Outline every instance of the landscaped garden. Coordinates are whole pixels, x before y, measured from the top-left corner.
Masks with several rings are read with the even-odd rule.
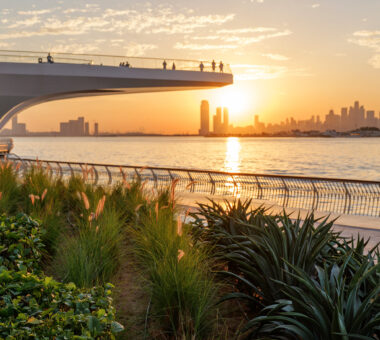
[[[380,339],[380,247],[368,249],[367,242],[359,236],[355,239],[346,239],[333,230],[333,221],[315,219],[312,214],[303,220],[285,214],[273,216],[263,208],[253,209],[250,201],[199,204],[197,211],[185,212],[175,197],[175,180],[169,188],[153,188],[138,178],[131,182],[124,180],[113,186],[92,185],[88,171],[66,179],[61,179],[39,165],[22,170],[17,163],[4,161],[0,165],[0,322],[0,339],[303,339]]]

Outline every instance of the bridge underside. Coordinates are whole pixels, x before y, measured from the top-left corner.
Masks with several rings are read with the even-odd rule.
[[[51,101],[81,97],[153,92],[213,88],[232,84],[232,75],[207,72],[160,70],[154,69],[130,69],[115,67],[82,65],[64,64],[30,64],[0,63],[0,130],[16,114],[32,106]]]

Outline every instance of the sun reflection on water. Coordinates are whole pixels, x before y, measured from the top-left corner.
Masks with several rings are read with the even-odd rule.
[[[235,137],[228,137],[226,143],[226,148],[225,163],[224,165],[225,171],[232,172],[238,172],[240,168],[240,154],[241,146],[239,138]]]
[[[240,154],[241,146],[239,138],[235,137],[228,137],[226,143],[226,152],[224,166],[225,171],[230,172],[239,172],[240,168]],[[236,182],[236,178],[230,176],[226,183],[226,187],[228,192],[238,197],[239,197],[240,187],[240,183]]]

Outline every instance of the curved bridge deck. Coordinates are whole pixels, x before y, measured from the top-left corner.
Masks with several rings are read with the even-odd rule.
[[[31,106],[48,101],[78,97],[164,91],[196,89],[222,87],[233,83],[233,78],[229,66],[224,64],[221,70],[219,65],[201,61],[117,56],[57,53],[37,52],[2,50],[0,54],[0,130],[12,116]]]

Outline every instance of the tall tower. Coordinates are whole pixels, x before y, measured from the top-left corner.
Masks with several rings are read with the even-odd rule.
[[[94,125],[94,136],[98,136],[99,134],[99,124],[96,122]]]
[[[85,122],[85,135],[88,136],[89,136],[90,132],[89,134],[89,122]]]
[[[210,131],[209,124],[209,104],[207,100],[202,100],[200,110],[200,124],[199,135],[204,136],[208,135]]]
[[[13,134],[17,134],[18,126],[18,117],[16,114],[12,119],[12,132]]]
[[[213,118],[213,129],[214,133],[219,134],[223,132],[222,119],[222,108],[220,107],[219,106],[216,110],[216,114]]]
[[[78,131],[77,132],[79,136],[83,136],[85,133],[85,124],[84,117],[78,117],[77,122],[78,127]]]
[[[227,107],[224,107],[223,110],[223,127],[224,133],[228,133],[229,127],[229,112]]]

